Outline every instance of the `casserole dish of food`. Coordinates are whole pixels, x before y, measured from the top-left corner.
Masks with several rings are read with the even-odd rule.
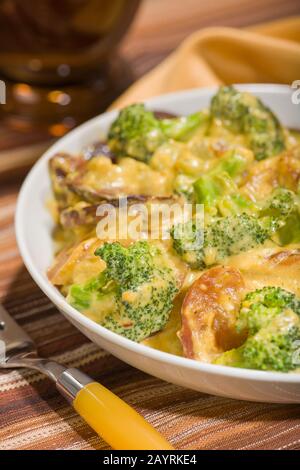
[[[299,203],[300,157],[299,135],[295,130],[300,122],[300,108],[292,103],[289,87],[273,85],[244,85],[210,90],[193,90],[160,97],[126,108],[120,112],[107,113],[84,124],[50,148],[29,174],[20,193],[16,218],[17,239],[23,259],[35,281],[66,316],[93,341],[132,365],[166,380],[201,391],[242,399],[276,402],[299,402],[300,368],[300,226]],[[174,207],[191,209],[183,220],[178,220]],[[156,216],[161,207],[169,209],[167,221]],[[130,221],[121,218],[124,200]],[[138,235],[127,230],[139,225]],[[136,223],[135,217],[142,212],[145,216]]]

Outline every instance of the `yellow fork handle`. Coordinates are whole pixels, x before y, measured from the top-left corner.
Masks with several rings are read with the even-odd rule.
[[[172,450],[173,448],[158,431],[153,428],[147,421],[132,408],[117,396],[98,383],[93,382],[88,384],[78,392],[73,403],[74,408],[80,415],[113,449],[120,450]]]

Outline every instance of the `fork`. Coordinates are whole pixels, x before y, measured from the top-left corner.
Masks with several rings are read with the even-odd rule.
[[[44,374],[54,381],[58,390],[75,409],[78,413],[113,449],[124,450],[169,450],[174,449],[158,431],[153,428],[147,421],[126,403],[102,385],[92,380],[92,378],[75,368],[68,368],[50,359],[42,358],[38,356],[35,344],[22,328],[21,328],[0,304],[0,369],[28,368],[36,370]]]

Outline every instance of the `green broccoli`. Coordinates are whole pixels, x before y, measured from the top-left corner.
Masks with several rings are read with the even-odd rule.
[[[251,161],[251,158],[248,152],[244,152],[239,149],[233,149],[225,154],[220,160],[218,164],[210,171],[196,180],[194,183],[194,188],[195,198],[197,203],[202,203],[208,206],[217,206],[221,199],[230,195],[237,195],[239,191],[236,181],[244,172]],[[244,201],[246,203],[245,197],[240,195],[239,199]]]
[[[220,262],[229,256],[237,254],[248,250],[258,245],[263,244],[269,235],[258,219],[245,213],[238,215],[233,215],[216,219],[207,226],[202,233],[193,221],[186,222],[185,224],[179,224],[172,228],[171,233],[173,240],[173,246],[176,251],[191,267],[200,269]]]
[[[186,175],[179,174],[174,182],[174,186],[175,192],[183,195],[190,201],[195,200],[196,203],[202,203],[209,206],[213,206],[217,205],[219,200],[225,195],[232,194],[236,194],[238,190],[235,180],[242,175],[250,161],[249,153],[235,149],[230,151],[229,151],[221,158],[219,162],[212,170],[205,174],[200,176],[196,181],[192,178]]]
[[[283,188],[276,188],[273,192],[268,200],[262,206],[259,213],[259,217],[264,217],[266,222],[269,226],[269,232],[275,234],[275,241],[281,245],[285,245],[290,243],[299,241],[300,221],[300,204],[299,197],[293,191]]]
[[[209,225],[206,231],[206,245],[211,251],[216,250],[216,260],[225,258],[225,257],[249,250],[257,245],[263,244],[268,237],[268,234],[256,218],[243,212],[240,216],[230,216],[219,219]]]
[[[212,97],[210,109],[212,116],[222,120],[228,129],[229,128],[232,132],[239,133],[244,132],[244,120],[249,111],[249,107],[257,107],[257,100],[254,96],[247,93],[238,92],[233,86],[224,86],[219,88],[217,93]]]
[[[253,156],[251,151],[241,148],[234,148],[234,149],[227,151],[213,170],[214,173],[222,172],[226,172],[230,177],[235,178],[240,176],[244,173],[250,163],[251,164],[253,161]]]
[[[149,282],[153,275],[153,263],[155,256],[159,256],[160,254],[156,247],[150,245],[146,242],[142,241],[131,245],[127,248],[118,243],[105,243],[103,246],[96,250],[95,254],[105,261],[107,267],[105,272],[107,277],[120,285],[123,292],[130,290],[136,290],[138,286],[144,283]]]
[[[267,200],[261,203],[254,203],[243,194],[238,187],[231,182],[231,185],[227,182],[227,194],[225,190],[222,195],[216,202],[218,210],[222,216],[233,214],[239,214],[243,212],[249,213],[258,217],[269,231],[271,233],[276,233],[279,239],[283,238],[286,231],[280,229],[285,227],[292,219],[294,227],[299,228],[300,220],[300,199],[298,195],[292,191],[285,188],[279,187],[275,189]],[[296,230],[289,230],[291,237]],[[289,242],[283,244],[292,243],[291,239]]]
[[[92,312],[94,317],[103,326],[134,341],[140,341],[163,328],[168,320],[178,288],[175,269],[171,263],[158,246],[151,245],[145,241],[138,241],[127,248],[122,246],[118,242],[106,243],[94,252],[106,262],[106,269],[97,277],[91,280],[84,285],[72,285],[69,290],[68,299],[69,303],[79,310],[88,314]]]
[[[110,148],[118,154],[126,155],[144,161],[148,161],[150,157],[157,147],[163,143],[165,139],[160,123],[151,111],[146,110],[144,104],[135,104],[122,109],[117,118],[112,124],[108,136]]]
[[[191,219],[185,223],[178,224],[172,227],[171,232],[171,236],[173,239],[173,247],[175,250],[181,257],[184,261],[194,268],[200,268],[204,267],[204,232],[197,225],[195,220]]]
[[[186,141],[199,127],[208,123],[209,119],[208,113],[202,112],[197,112],[187,116],[181,116],[177,118],[168,119],[164,119],[160,120],[161,127],[165,136],[169,139],[172,139],[178,141]]]
[[[184,140],[192,134],[197,128],[208,120],[208,116],[201,112],[193,114],[189,116],[170,119],[157,119],[152,111],[146,109],[143,104],[135,104],[122,109],[117,118],[112,124],[108,136],[110,148],[116,153],[124,156],[128,156],[146,162],[148,162],[152,155],[159,146],[168,139],[180,140]]]
[[[268,239],[272,240],[281,245],[295,241],[296,236],[300,237],[299,197],[291,191],[281,188],[276,188],[270,197],[260,208],[239,193],[238,189],[234,192],[224,195],[218,200],[217,207],[221,217],[215,217],[204,230],[197,228],[195,221],[191,220],[183,224],[179,224],[171,229],[171,234],[173,241],[173,246],[177,253],[189,264],[194,268],[202,268],[220,262],[225,258],[248,250],[262,244]],[[216,192],[216,183],[224,182],[223,187],[231,188],[224,173],[224,178],[214,178],[215,186],[207,192],[206,198]]]
[[[296,243],[300,243],[300,215],[298,211],[294,211],[290,216],[286,218],[285,223],[280,227],[277,230],[274,237],[276,242],[281,246],[285,246],[289,244]]]
[[[232,194],[225,195],[218,200],[217,205],[217,209],[221,216],[226,217],[224,216],[236,215],[244,213],[251,215],[257,214],[257,207],[254,202],[247,198],[237,190],[237,192]]]
[[[220,198],[224,195],[233,194],[237,192],[237,187],[232,178],[225,172],[219,172],[217,173],[208,173],[203,175],[195,181],[194,186],[195,198],[197,203],[206,205],[207,206],[215,206]]]
[[[268,325],[272,319],[274,317],[281,313],[283,309],[290,309],[300,315],[300,301],[294,294],[279,287],[268,287],[248,293],[242,303],[239,316],[237,322],[237,330],[240,331],[247,329],[250,335],[254,335],[262,328]]]
[[[300,299],[290,292],[278,287],[265,287],[265,288],[249,293],[242,302],[236,325],[238,332],[244,331],[248,333],[248,337],[244,343],[239,348],[228,351],[218,357],[215,363],[226,365],[264,370],[271,370],[287,372],[296,368],[299,364],[297,364],[297,349],[300,343]]]
[[[211,113],[214,118],[221,119],[226,127],[232,132],[246,134],[250,147],[253,151],[256,159],[261,160],[279,153],[285,149],[285,142],[283,129],[278,120],[271,110],[267,107],[256,97],[246,92],[241,92],[230,86],[225,86],[220,88],[216,95],[212,98],[211,105]]]
[[[270,215],[276,218],[281,217],[288,217],[296,209],[297,205],[298,199],[293,191],[283,188],[276,188],[272,193],[270,197],[262,209],[262,213],[265,215]]]
[[[105,275],[102,273],[97,277],[93,278],[88,281],[83,285],[78,285],[74,284],[70,287],[68,299],[73,307],[81,311],[88,309],[94,300],[95,300],[102,296],[106,296],[114,291],[114,285],[107,285],[107,280]]]

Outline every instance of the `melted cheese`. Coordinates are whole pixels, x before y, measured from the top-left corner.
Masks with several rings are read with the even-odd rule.
[[[105,192],[113,194],[117,197],[121,195],[145,195],[166,196],[172,193],[169,180],[167,176],[151,168],[146,164],[130,158],[122,158],[118,164],[113,164],[109,158],[99,156],[92,159],[87,163],[87,167],[81,181],[82,185],[100,192]]]
[[[245,136],[233,134],[223,127],[220,121],[215,120],[211,126],[209,135],[205,135],[202,129],[186,143],[170,142],[160,147],[153,156],[149,165],[129,158],[120,158],[117,164],[113,164],[107,157],[95,157],[86,164],[86,170],[81,178],[81,183],[84,187],[116,197],[126,194],[136,195],[167,196],[173,193],[175,177],[182,174],[194,179],[213,168],[225,152],[232,148],[247,146]],[[300,247],[292,246],[281,248],[273,245],[250,250],[224,260],[224,264],[237,268],[241,271],[248,291],[270,285],[282,287],[300,296]],[[100,241],[80,227],[70,233],[65,230],[57,232],[57,238],[64,247],[73,243],[72,247],[61,251],[49,273],[50,281],[63,288],[64,293],[72,283],[82,284],[102,271],[106,267],[98,256],[94,256],[94,252]],[[176,299],[168,323],[162,331],[146,339],[143,343],[154,348],[178,355],[182,355],[182,347],[177,335],[181,327],[181,307],[186,291],[203,272],[193,271],[174,254],[169,242],[164,241],[165,248],[180,274],[182,287],[180,293]],[[252,163],[241,182],[242,192],[255,201],[265,198],[279,183],[279,157],[274,157],[263,161]],[[114,309],[113,300],[106,296],[105,300],[96,300],[85,314],[98,323],[107,312]],[[300,133],[293,133],[287,140],[287,145],[291,146],[300,141]],[[56,206],[52,211],[57,221]],[[144,292],[146,299],[148,294]]]
[[[162,331],[150,337],[143,341],[143,344],[159,350],[180,356],[183,355],[181,343],[176,333],[181,329],[181,313],[180,315],[182,301],[184,296],[180,295],[175,300],[173,309],[170,315],[169,321],[165,327]]]
[[[279,286],[292,292],[300,297],[300,247],[292,246],[287,246],[283,248],[275,247],[254,249],[229,258],[225,264],[235,267],[241,271],[245,280],[247,290],[249,291],[261,288],[265,286]]]

